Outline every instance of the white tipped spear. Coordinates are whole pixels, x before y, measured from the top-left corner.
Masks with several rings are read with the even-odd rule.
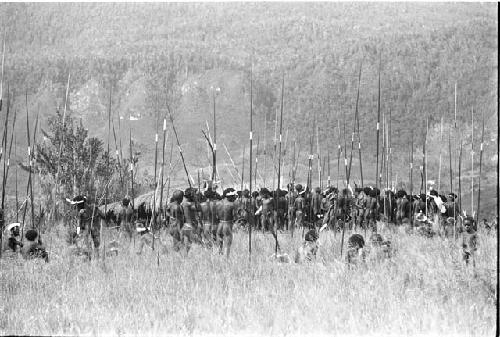
[[[438,177],[438,190],[441,194],[440,182],[441,184],[441,174],[442,152],[442,148],[443,147],[439,146],[439,158]],[[440,144],[442,144],[443,134],[443,121],[444,115],[443,117],[444,111],[441,117],[440,130]]]
[[[250,123],[249,142],[250,146],[249,147],[249,192],[251,198],[252,190],[252,161],[253,139],[253,57],[251,61],[250,84]],[[249,225],[249,235],[248,239],[249,245],[249,260],[251,259],[252,247],[251,243],[252,229],[252,223],[250,220]],[[252,219],[255,211],[253,208],[253,202],[250,202],[250,214]],[[257,173],[257,155],[256,157],[255,169]],[[259,143],[257,140],[257,152]],[[256,174],[255,179],[256,181]]]
[[[474,110],[472,106],[471,113],[471,214],[474,218]]]
[[[4,72],[5,54],[5,43],[6,31],[4,30],[3,44],[2,61],[1,71],[0,88],[0,111],[2,111],[3,93],[3,88]]]
[[[483,109],[482,118],[482,131],[480,147],[480,153],[479,172],[478,193],[478,195],[477,200],[478,198],[477,205],[476,220],[479,221],[480,217],[480,206],[481,186],[482,165],[483,152],[484,134],[485,124],[484,111]]]
[[[377,115],[377,121],[376,128],[377,142],[376,169],[376,186],[378,189],[379,185],[379,149],[380,127],[380,110],[381,98],[380,100],[381,92],[381,82],[380,78],[381,68],[381,54],[380,52],[379,58],[378,79],[378,94]]]
[[[158,151],[158,134],[159,114],[159,110],[157,113],[156,129],[155,138],[155,147],[154,168],[154,186],[153,203],[152,210],[151,229],[152,235],[153,233],[152,249],[154,252],[154,231],[156,224],[156,197],[158,184],[157,179],[157,173]]]

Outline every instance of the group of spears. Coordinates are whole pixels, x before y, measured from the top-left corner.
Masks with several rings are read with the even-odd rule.
[[[123,199],[119,210],[109,210],[105,213],[98,208],[87,205],[86,197],[78,196],[68,201],[76,210],[77,225],[72,237],[76,242],[79,237],[89,239],[85,242],[92,245],[93,250],[99,251],[102,227],[99,218],[111,224],[132,241],[138,242],[136,254],[141,254],[144,248],[165,252],[169,250],[160,233],[168,232],[172,239],[173,251],[188,254],[193,244],[198,244],[204,247],[218,250],[220,254],[230,256],[234,232],[239,231],[249,234],[249,250],[251,255],[251,232],[271,233],[275,244],[275,258],[282,262],[300,262],[314,261],[320,246],[320,233],[327,231],[340,236],[340,255],[350,265],[365,262],[367,255],[374,252],[378,258],[391,258],[394,251],[390,240],[392,234],[405,233],[429,238],[435,237],[460,239],[463,261],[475,265],[478,225],[475,217],[460,210],[456,193],[444,195],[431,188],[426,194],[410,195],[404,190],[380,189],[373,187],[348,187],[341,190],[331,186],[324,190],[305,188],[300,184],[289,183],[286,190],[271,191],[264,187],[251,193],[248,189],[237,191],[233,188],[226,188],[219,193],[216,185],[207,180],[202,188],[190,187],[173,191],[168,202],[153,214],[153,207],[146,202],[133,206],[129,197]],[[292,237],[301,235],[301,245],[295,250],[293,259],[279,247],[279,237]],[[105,254],[119,254],[119,242],[113,239],[105,248]],[[496,230],[496,225],[483,221],[486,230]],[[347,245],[344,257],[344,237]]]

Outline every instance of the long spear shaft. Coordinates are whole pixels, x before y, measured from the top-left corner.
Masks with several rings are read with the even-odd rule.
[[[439,158],[438,177],[438,191],[441,192],[440,183],[441,185],[441,170],[442,152],[442,148],[443,147],[439,146]],[[443,115],[441,118],[440,129],[440,144],[442,144],[443,134],[443,117],[444,119]]]
[[[281,101],[280,114],[280,122],[279,141],[278,164],[278,185],[276,190],[278,191],[277,195],[276,196],[276,205],[278,205],[278,199],[280,198],[280,194],[279,192],[281,188],[281,162],[282,140],[282,136],[283,120],[284,98],[284,74],[283,72],[282,79]],[[277,256],[278,248],[278,244],[277,233],[278,235],[277,229],[277,225],[276,227],[276,231],[275,236],[276,234],[275,243],[275,253]]]
[[[327,163],[328,167],[328,175],[327,184],[328,186],[326,187],[330,187],[331,181],[331,177],[330,172],[331,174],[330,167],[330,152],[328,149],[327,157],[328,165]]]
[[[6,166],[7,148],[7,144],[8,126],[8,122],[10,110],[10,92],[8,89],[7,108],[7,112],[5,120],[4,130],[2,140],[2,145],[0,149],[0,161],[5,153],[3,168],[2,194],[2,211],[4,208],[4,200],[6,184]],[[3,230],[3,228],[0,228],[0,230],[4,231]]]
[[[214,127],[213,148],[213,160],[212,177],[212,181],[215,181],[217,172],[217,167],[216,160],[217,156],[216,133],[216,107],[215,92],[213,92],[213,123]],[[179,150],[181,154],[182,159],[183,157],[182,152],[182,151],[179,144]],[[177,139],[177,134],[174,128],[174,132]],[[173,121],[171,118],[172,124],[173,126]],[[187,173],[187,168],[186,170],[186,175]],[[188,180],[189,182],[189,177],[188,176]],[[183,162],[184,164],[184,158],[183,160]],[[190,186],[191,188],[191,186],[190,182]]]
[[[267,121],[266,114],[262,114],[264,115],[264,137],[263,135],[264,141],[264,149],[263,153],[264,157],[264,169],[263,174],[264,172],[263,178],[263,182],[264,188],[266,185],[267,166]]]
[[[173,117],[170,110],[167,105],[169,112],[170,119],[174,133],[176,140],[178,148],[186,175],[190,189],[192,187],[189,175],[185,161],[182,149],[179,140],[178,136],[173,119]],[[212,174],[212,181],[215,181],[215,172],[216,174],[215,161],[214,163],[214,168]],[[215,122],[214,124],[214,154],[216,150],[215,135]]]
[[[414,151],[414,132],[412,127],[411,132],[411,142],[410,161],[410,195],[413,195],[413,171]],[[412,225],[413,225],[413,214],[412,209],[413,203],[410,203],[410,217]]]
[[[474,218],[474,110],[472,106],[471,113],[471,214]]]
[[[14,140],[15,129],[16,119],[16,112],[14,109],[14,115],[12,127],[12,131],[9,148],[6,166],[6,168],[4,168],[4,185],[2,189],[2,209],[4,209],[5,189],[5,185],[7,181],[10,168],[10,162],[12,147]],[[5,160],[4,163],[5,165]]]
[[[347,158],[347,151],[346,132],[346,114],[344,109],[343,118],[343,129],[344,149],[344,160],[345,172],[345,176],[346,188],[349,184],[348,163]]]
[[[478,190],[477,203],[477,207],[476,220],[479,221],[480,217],[480,205],[481,189],[481,185],[482,165],[483,152],[484,134],[485,125],[484,118],[484,111],[483,109],[482,118],[482,131],[480,147],[480,152],[479,173]]]
[[[378,95],[377,114],[376,135],[377,140],[376,165],[376,186],[378,189],[379,185],[379,149],[380,127],[380,115],[381,107],[380,109],[381,101],[381,78],[380,80],[381,74],[381,54],[380,52],[379,58],[378,79]]]
[[[109,100],[108,111],[108,124],[107,145],[107,159],[106,157],[107,163],[107,169],[109,169],[110,146],[110,142],[111,124],[111,115],[112,95],[112,90],[111,81],[110,84]],[[109,193],[109,184],[106,185],[105,196],[105,214],[107,214],[108,195]]]
[[[4,30],[3,42],[2,61],[1,71],[0,88],[0,111],[2,111],[3,93],[3,88],[4,72],[5,54],[5,43],[6,31]]]
[[[129,130],[129,147],[130,165],[131,185],[131,192],[132,208],[135,209],[134,192],[134,172],[133,153],[132,146],[131,131],[131,127]]]
[[[164,175],[165,154],[165,147],[167,136],[166,132],[167,128],[166,122],[166,118],[164,118],[163,121],[163,134],[162,155],[161,170],[160,187],[161,185],[160,194],[160,211],[163,215],[163,195]]]
[[[158,134],[159,114],[159,110],[157,113],[156,131],[155,136],[155,147],[154,168],[154,191],[153,198],[152,217],[151,221],[152,225],[151,231],[153,235],[152,250],[154,250],[154,230],[156,226],[156,210],[157,212],[156,205],[156,197],[158,185],[157,177],[157,173],[158,151]]]
[[[15,165],[15,188],[16,216],[16,221],[18,224],[19,220],[19,208],[18,189],[18,165]],[[14,157],[17,158],[17,137],[14,137]]]
[[[458,167],[458,181],[459,199],[459,207],[461,211],[462,209],[462,199],[461,176],[461,171],[462,161],[463,147],[463,143],[461,139],[460,144],[459,152]]]
[[[26,113],[27,131],[28,149],[29,171],[29,181],[31,205],[31,214],[32,226],[33,230],[35,227],[34,214],[33,193],[33,189],[32,184],[33,186],[32,175],[32,155],[31,146],[30,135],[29,122],[28,101],[28,95],[26,90]],[[39,235],[41,234],[40,232]]]
[[[337,164],[337,169],[337,190],[339,186],[340,170],[340,158],[342,149],[341,148],[341,136],[340,121],[341,120],[337,119],[338,125],[338,154],[337,159],[338,157]]]
[[[249,144],[250,142],[249,151],[249,193],[251,199],[252,191],[252,168],[253,134],[253,58],[252,63],[250,77],[250,121]],[[249,223],[249,235],[248,239],[249,245],[249,260],[251,259],[252,247],[251,243],[252,229],[252,220]],[[250,202],[250,215],[252,219],[254,215],[253,202]],[[257,155],[256,157],[255,170],[257,174]],[[257,150],[258,152],[259,139],[257,139]],[[255,181],[257,175],[255,173]]]

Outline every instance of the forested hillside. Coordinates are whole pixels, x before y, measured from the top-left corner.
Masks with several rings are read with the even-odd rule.
[[[427,115],[431,132],[437,132],[442,114],[447,128],[454,115],[454,87],[457,83],[457,117],[465,146],[470,146],[471,108],[475,111],[475,142],[479,142],[481,114],[486,116],[487,132],[485,149],[490,172],[494,169],[497,159],[497,55],[497,4],[455,3],[205,3],[130,4],[126,3],[32,4],[0,4],[0,19],[6,32],[5,81],[15,93],[15,107],[24,114],[18,116],[18,146],[23,145],[25,101],[23,95],[27,90],[32,122],[37,110],[43,118],[54,114],[57,106],[63,107],[66,82],[70,72],[69,112],[75,117],[81,116],[91,135],[107,139],[107,108],[111,86],[113,119],[116,128],[121,115],[121,136],[126,147],[131,126],[133,139],[141,153],[141,165],[151,173],[157,113],[164,116],[166,100],[172,106],[189,167],[208,166],[206,148],[200,129],[211,123],[213,88],[221,88],[216,98],[217,128],[220,137],[236,159],[241,156],[243,142],[247,140],[250,103],[250,72],[253,65],[255,123],[262,152],[265,116],[267,120],[267,147],[271,154],[275,113],[280,103],[281,77],[285,79],[284,104],[284,133],[288,130],[288,146],[296,139],[305,166],[315,117],[318,121],[321,153],[331,152],[332,167],[336,167],[338,136],[337,120],[345,117],[348,144],[354,118],[358,71],[362,66],[359,103],[361,136],[366,171],[374,170],[379,61],[381,72],[381,112],[392,117],[392,142],[395,170],[406,177],[410,137],[410,130],[414,131],[416,147],[421,148]],[[434,143],[431,152],[439,148],[439,135],[433,134]],[[460,140],[453,137],[454,150]],[[140,121],[127,121],[131,116]]]

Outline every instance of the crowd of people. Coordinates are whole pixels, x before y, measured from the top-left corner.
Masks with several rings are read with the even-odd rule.
[[[296,251],[295,261],[312,260],[318,250],[319,233],[325,230],[343,233],[349,231],[351,235],[347,240],[346,258],[348,262],[356,260],[364,247],[367,230],[372,233],[369,242],[372,247],[379,247],[382,255],[389,257],[391,243],[380,236],[381,224],[429,237],[437,235],[445,237],[461,237],[464,261],[474,261],[474,253],[477,249],[477,222],[473,215],[461,211],[456,193],[440,194],[434,188],[425,194],[410,195],[404,190],[381,190],[375,187],[354,188],[348,187],[341,190],[332,186],[322,190],[305,188],[300,184],[289,184],[286,190],[271,191],[265,187],[251,193],[248,189],[239,192],[232,188],[225,188],[220,195],[215,185],[207,183],[203,189],[190,188],[173,191],[169,201],[153,215],[153,208],[144,203],[134,208],[129,198],[125,197],[118,212],[109,210],[106,214],[94,205],[88,205],[86,197],[80,195],[66,201],[76,210],[77,225],[70,237],[75,240],[79,237],[85,237],[87,245],[98,251],[100,246],[101,220],[114,223],[131,241],[136,235],[140,241],[138,254],[147,246],[154,248],[155,243],[165,251],[166,245],[157,234],[162,227],[168,231],[173,241],[173,250],[189,252],[194,242],[207,247],[218,247],[220,254],[230,255],[235,227],[255,231],[270,232],[274,237],[279,251],[278,234],[287,231],[293,237],[302,228],[303,243]],[[26,244],[20,240],[20,224],[14,223],[6,227],[4,235],[4,250],[22,253],[27,258],[40,257],[48,261],[48,255],[36,231],[32,229],[25,232]],[[496,229],[496,225],[484,221],[485,230]]]

